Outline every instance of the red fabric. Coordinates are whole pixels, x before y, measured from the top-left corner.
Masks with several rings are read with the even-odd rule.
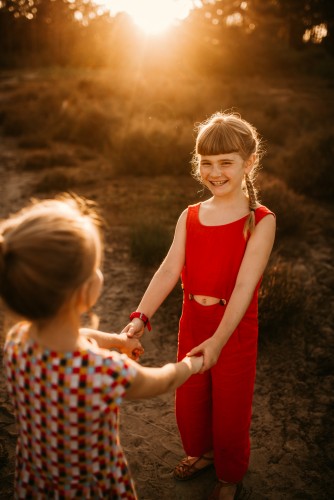
[[[210,370],[200,375],[194,375],[176,391],[176,418],[185,452],[190,456],[199,456],[214,448],[215,465],[218,478],[230,482],[239,482],[248,469],[250,450],[249,430],[251,419],[251,410],[256,368],[258,325],[258,309],[257,304],[259,283],[245,315],[223,349],[216,365]],[[204,226],[199,219],[199,204],[188,207],[185,267],[182,272],[182,281],[184,289],[183,307],[179,330],[178,359],[182,359],[189,350],[213,335],[223,316],[226,307],[219,304],[204,306],[189,298],[189,294],[206,295],[226,299],[227,304],[232,293],[247,244],[242,232],[247,216],[232,223],[218,226]],[[263,205],[255,210],[256,223],[272,212]]]

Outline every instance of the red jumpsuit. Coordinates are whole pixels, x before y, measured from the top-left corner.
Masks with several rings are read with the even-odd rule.
[[[251,302],[244,316],[224,347],[216,365],[203,374],[194,375],[176,391],[176,418],[184,449],[187,455],[197,457],[213,449],[215,467],[218,478],[230,482],[239,482],[248,469],[250,450],[250,441],[249,434],[256,367],[258,327],[258,283]],[[226,306],[219,304],[204,306],[192,299],[192,295],[204,295],[225,299],[227,304],[232,293],[247,244],[242,232],[247,216],[228,224],[217,226],[204,226],[199,220],[199,204],[188,206],[185,266],[181,275],[184,292],[183,306],[179,329],[178,360],[182,359],[191,349],[213,335],[223,316]],[[255,210],[256,223],[272,212],[263,205]]]

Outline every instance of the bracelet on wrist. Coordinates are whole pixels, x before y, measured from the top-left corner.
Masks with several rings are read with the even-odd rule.
[[[144,327],[148,327],[147,328],[150,332],[152,328],[148,317],[143,313],[138,312],[140,311],[135,311],[130,314],[130,320],[135,319],[133,318],[138,318],[143,321],[144,325]]]

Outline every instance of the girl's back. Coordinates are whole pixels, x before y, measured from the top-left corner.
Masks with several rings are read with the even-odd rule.
[[[123,494],[127,499],[135,498],[133,486],[129,475],[126,461],[119,442],[118,433],[118,419],[119,407],[127,389],[135,375],[135,370],[127,362],[127,357],[115,352],[111,353],[92,344],[74,351],[58,352],[43,348],[28,337],[29,325],[25,323],[18,323],[10,333],[5,346],[5,366],[10,392],[14,402],[19,431],[17,463],[17,496],[23,498],[54,492],[67,498],[77,497],[84,498],[120,498]]]

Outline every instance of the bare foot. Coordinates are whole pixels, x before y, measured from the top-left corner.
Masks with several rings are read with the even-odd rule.
[[[213,460],[213,451],[206,453],[200,457],[194,457],[188,456],[187,459],[187,463],[188,461],[189,465],[194,465],[192,464],[196,463],[196,469],[200,469],[206,467],[211,460]]]
[[[228,483],[221,480],[219,480],[214,489],[209,497],[209,500],[234,500],[238,488],[236,483]]]
[[[230,484],[222,482],[223,485],[220,490],[219,495],[219,500],[234,500],[234,497],[236,492],[236,488],[237,488],[236,484]]]

